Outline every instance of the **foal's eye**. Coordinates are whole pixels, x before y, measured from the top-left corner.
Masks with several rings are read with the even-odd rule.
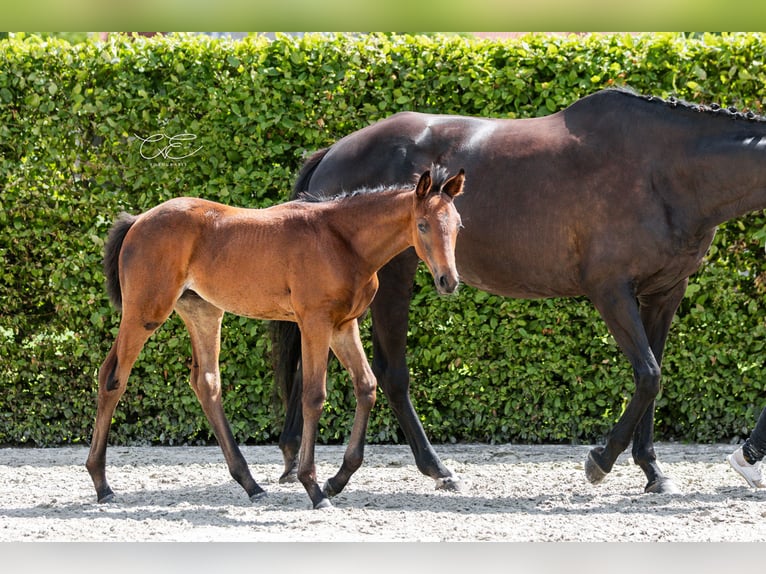
[[[423,222],[419,222],[417,225],[419,232],[424,233],[426,233],[428,228],[427,223]]]

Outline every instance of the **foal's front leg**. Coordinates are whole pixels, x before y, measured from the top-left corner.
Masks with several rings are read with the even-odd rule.
[[[326,396],[326,380],[327,362],[330,340],[330,329],[326,322],[320,321],[316,324],[305,323],[301,325],[302,335],[303,390],[302,397],[303,427],[299,455],[297,476],[307,492],[315,509],[331,507],[331,503],[317,483],[315,460],[315,446],[318,424]]]
[[[355,416],[349,441],[342,464],[337,474],[326,482],[323,489],[325,494],[331,497],[341,492],[348,482],[352,474],[362,465],[366,435],[370,413],[376,401],[376,391],[377,383],[366,357],[359,334],[359,328],[357,320],[351,320],[337,329],[332,338],[331,347],[336,356],[349,373],[353,384],[356,403]]]

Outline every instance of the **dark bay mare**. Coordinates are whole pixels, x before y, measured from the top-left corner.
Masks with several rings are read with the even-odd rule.
[[[590,483],[600,483],[632,440],[632,457],[647,476],[646,492],[677,492],[676,486],[661,470],[653,448],[654,400],[661,388],[661,361],[671,321],[684,295],[689,277],[698,269],[720,223],[766,206],[766,120],[750,114],[639,95],[623,89],[611,89],[586,96],[565,109],[545,117],[515,120],[400,113],[351,134],[307,159],[293,189],[322,195],[367,184],[371,177],[389,184],[408,180],[424,166],[436,161],[450,169],[465,165],[470,193],[456,201],[464,224],[455,252],[462,282],[503,297],[526,298],[588,296],[633,367],[635,392],[603,445],[590,450],[585,472]],[[442,464],[425,435],[409,396],[409,373],[405,358],[408,311],[417,259],[407,250],[379,271],[380,288],[371,306],[374,352],[373,369],[413,451],[419,470],[437,481],[437,487],[460,488],[460,481]],[[296,395],[292,394],[281,442],[286,467],[284,481],[293,474],[301,424]],[[300,385],[299,348],[277,357],[278,385]],[[288,324],[271,325],[275,343],[291,334]]]
[[[248,317],[296,322],[302,332],[303,390],[301,398],[303,423],[298,478],[303,483],[315,508],[331,506],[328,497],[340,492],[361,464],[369,415],[376,398],[376,382],[360,341],[357,318],[366,311],[378,288],[377,270],[395,256],[411,246],[426,263],[441,294],[453,293],[459,284],[453,251],[461,221],[452,199],[463,191],[463,170],[449,180],[441,167],[423,172],[416,186],[382,188],[322,201],[295,201],[260,210],[236,208],[196,198],[174,198],[138,216],[123,215],[113,226],[106,244],[104,265],[110,299],[122,312],[118,335],[99,371],[98,408],[92,441],[86,465],[101,503],[114,498],[105,476],[106,447],[111,420],[133,365],[149,336],[176,310],[189,330],[192,348],[191,385],[218,440],[232,476],[254,501],[265,493],[255,481],[235,441],[222,407],[219,363],[221,321],[225,311]],[[357,403],[351,435],[340,471],[321,488],[317,485],[314,453],[317,425],[326,395],[326,366],[330,349],[350,373]]]

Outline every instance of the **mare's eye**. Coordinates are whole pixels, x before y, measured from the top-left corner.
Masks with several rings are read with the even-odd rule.
[[[417,226],[419,231],[422,233],[426,233],[428,228],[427,223],[423,222],[419,222]]]

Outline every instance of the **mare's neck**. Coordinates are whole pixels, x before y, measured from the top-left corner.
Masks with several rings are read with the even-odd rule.
[[[711,229],[727,221],[766,207],[766,122],[743,122],[737,130],[716,136],[704,136],[688,145],[695,150],[686,158],[680,158],[672,170],[682,178],[678,187],[693,191],[693,209],[699,230]]]

